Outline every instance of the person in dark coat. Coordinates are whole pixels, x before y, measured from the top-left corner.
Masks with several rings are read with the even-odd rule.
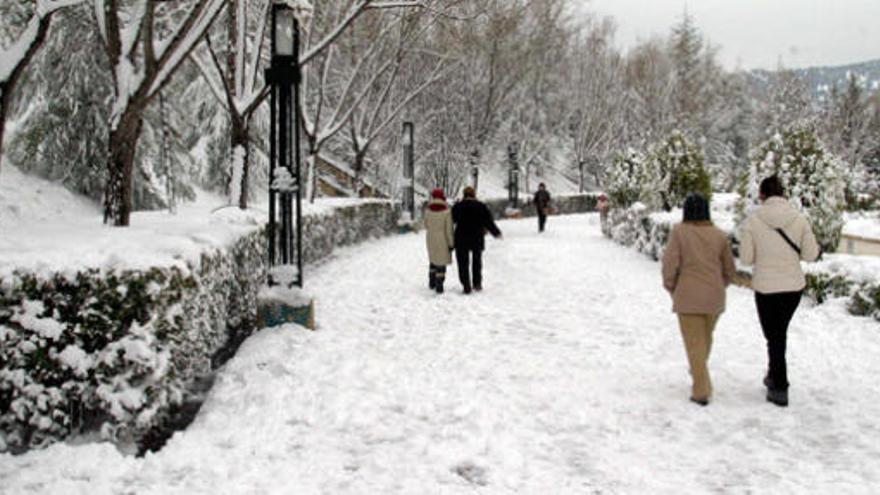
[[[476,199],[476,193],[473,187],[465,187],[462,199],[452,209],[453,221],[455,225],[454,234],[454,243],[460,281],[465,294],[471,293],[472,288],[478,291],[482,290],[482,252],[485,246],[484,239],[486,230],[496,238],[501,238],[502,234],[494,222],[492,215],[487,206]]]
[[[538,220],[539,232],[544,232],[546,221],[550,206],[551,198],[549,192],[547,191],[544,183],[540,183],[538,190],[535,194],[533,201],[537,212]]]

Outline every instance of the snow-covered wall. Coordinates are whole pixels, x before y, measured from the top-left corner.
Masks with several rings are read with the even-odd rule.
[[[371,239],[387,235],[397,230],[397,221],[400,215],[398,203],[382,200],[358,200],[344,206],[333,207],[304,216],[303,221],[303,259],[306,264],[320,261],[330,256],[336,247],[356,244]]]

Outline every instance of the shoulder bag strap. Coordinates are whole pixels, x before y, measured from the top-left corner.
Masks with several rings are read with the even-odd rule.
[[[784,231],[780,228],[774,229],[779,233],[790,247],[799,255],[801,254],[801,250],[799,246],[790,239]]]

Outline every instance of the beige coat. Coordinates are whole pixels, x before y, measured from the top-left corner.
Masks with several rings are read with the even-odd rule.
[[[429,203],[425,210],[424,219],[424,223],[426,231],[426,241],[429,258],[429,263],[435,265],[448,265],[452,263],[451,249],[454,247],[453,230],[453,223],[450,209],[445,201],[441,199],[432,199]],[[431,209],[431,205],[436,205],[435,209],[441,205],[446,207],[438,212]]]
[[[732,281],[736,272],[731,249],[726,234],[709,222],[683,222],[673,228],[662,261],[663,286],[671,293],[673,300],[673,311],[680,314],[693,314],[718,315],[724,311],[726,299],[726,288]]]
[[[754,265],[752,283],[752,287],[756,292],[765,293],[794,292],[803,290],[806,284],[800,261],[814,261],[819,255],[819,247],[808,221],[805,216],[798,212],[785,198],[771,197],[766,200],[760,208],[743,223],[740,230],[740,261],[746,265]],[[801,248],[801,256],[796,252],[775,229],[780,227],[792,241]]]

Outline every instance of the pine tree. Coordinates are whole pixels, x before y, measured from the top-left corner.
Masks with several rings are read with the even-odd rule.
[[[680,23],[673,28],[671,39],[671,55],[674,63],[676,86],[675,100],[677,124],[681,130],[693,131],[696,127],[701,107],[701,99],[702,83],[704,79],[702,54],[704,45],[702,36],[697,28],[692,16],[686,10]]]
[[[106,177],[107,141],[109,110],[106,103],[112,92],[112,84],[106,71],[107,63],[98,40],[99,35],[87,11],[78,8],[65,10],[55,16],[54,32],[33,62],[33,69],[22,88],[22,95],[31,102],[17,132],[9,144],[9,160],[22,170],[60,183],[77,193],[85,195],[97,201],[101,198]]]
[[[604,188],[614,206],[626,208],[640,199],[645,176],[644,163],[645,159],[644,155],[633,149],[628,150],[615,156],[604,181]]]
[[[824,127],[822,136],[830,151],[840,157],[848,167],[846,190],[847,204],[853,207],[857,206],[859,194],[867,192],[871,189],[872,181],[865,161],[870,152],[873,140],[870,131],[871,117],[869,100],[865,90],[863,80],[853,72],[847,76],[847,84],[842,92],[834,85],[826,102],[823,118]]]
[[[642,201],[653,210],[661,209],[668,211],[683,204],[688,194],[696,192],[702,194],[707,200],[711,200],[712,190],[711,177],[706,169],[702,151],[681,132],[675,131],[665,139],[655,144],[651,149],[646,160],[642,191]]]
[[[814,125],[801,123],[788,127],[757,148],[753,155],[750,173],[740,185],[742,201],[737,206],[739,220],[743,219],[747,207],[758,203],[757,189],[761,179],[776,174],[787,188],[788,196],[793,205],[806,213],[810,220],[818,241],[825,252],[834,252],[838,246],[843,225],[843,214],[845,203],[845,179],[846,171],[841,161],[826,149],[820,140]]]

